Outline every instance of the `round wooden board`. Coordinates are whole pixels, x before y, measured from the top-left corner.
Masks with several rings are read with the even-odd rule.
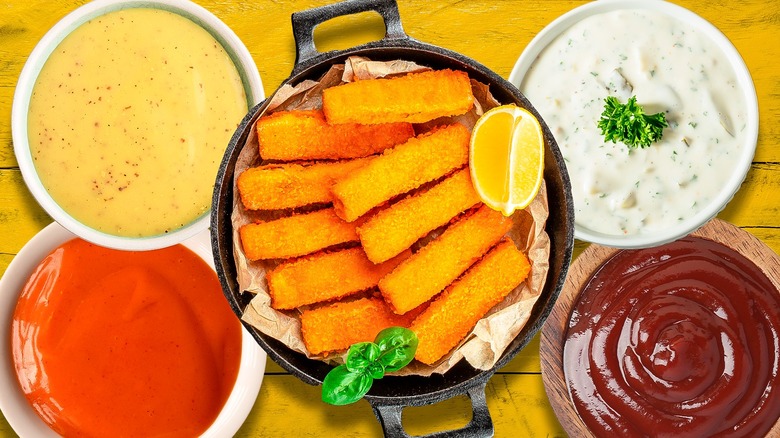
[[[614,248],[592,244],[581,253],[571,266],[562,291],[550,315],[542,328],[540,349],[541,367],[544,386],[551,404],[559,421],[567,433],[573,437],[594,437],[593,433],[587,428],[578,415],[571,401],[563,372],[562,361],[564,337],[572,307],[584,282],[588,280],[598,267],[619,250]],[[718,219],[714,219],[691,235],[708,239],[720,243],[737,251],[760,267],[780,292],[780,257],[753,235],[727,222]],[[780,438],[780,419],[767,434],[768,437]]]

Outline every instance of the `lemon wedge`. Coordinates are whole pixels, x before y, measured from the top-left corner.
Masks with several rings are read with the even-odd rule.
[[[475,189],[485,204],[507,216],[511,215],[515,210],[525,208],[534,198],[539,190],[543,176],[544,162],[544,143],[541,126],[536,118],[528,111],[514,105],[503,105],[489,110],[480,117],[472,131],[470,142],[470,171]]]

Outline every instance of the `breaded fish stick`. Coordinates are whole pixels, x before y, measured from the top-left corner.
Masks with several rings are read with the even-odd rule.
[[[304,311],[301,315],[301,326],[304,343],[311,354],[317,355],[346,349],[354,343],[373,341],[378,333],[383,329],[394,326],[408,327],[413,318],[394,314],[382,300],[377,298],[365,298],[350,302],[341,302],[311,310]]]
[[[333,209],[323,209],[312,213],[295,215],[270,221],[250,224],[240,227],[239,232],[244,252],[249,260],[287,258],[305,255],[335,245],[359,240],[355,228],[355,224],[347,223],[337,217]]]
[[[239,175],[237,182],[237,187],[244,207],[249,210],[269,210],[294,208],[319,203],[327,203],[332,201],[332,195],[330,189],[335,180],[348,174],[354,170],[365,165],[371,158],[363,158],[347,161],[311,163],[303,165],[299,164],[272,164],[248,169]]]
[[[369,259],[375,263],[380,263],[395,256],[435,229],[446,224],[457,215],[480,202],[480,199],[473,188],[468,168],[464,168],[425,192],[418,193],[378,212],[357,229],[363,247]]]
[[[353,221],[375,207],[397,196],[416,188],[425,183],[435,180],[468,163],[470,133],[463,125],[453,124],[410,139],[405,143],[385,151],[382,155],[372,159],[369,163],[337,181],[332,188],[334,206],[338,215],[349,222]]]
[[[329,123],[334,124],[354,123],[371,124],[393,122],[423,123],[440,117],[464,114],[474,106],[474,100],[470,80],[466,72],[449,70],[438,70],[410,74],[403,76],[385,79],[361,80],[325,89],[323,93],[323,110]]]
[[[314,110],[310,111],[282,111],[259,119],[256,124],[260,156],[266,160],[280,160],[284,161],[305,160],[358,158],[378,153],[385,149],[404,142],[414,135],[413,127],[408,123],[386,123],[369,126],[356,124],[332,125],[327,123],[321,111]]]
[[[414,321],[410,328],[417,334],[419,342],[415,358],[426,364],[433,364],[455,347],[474,327],[485,314],[525,280],[531,267],[526,256],[518,250],[510,239],[505,238],[460,278],[450,286],[423,311]]]
[[[461,219],[451,225],[439,236],[403,262],[389,274],[380,280],[378,286],[385,299],[396,313],[403,314],[429,300],[460,276],[470,266],[479,259],[512,228],[512,220],[484,205],[475,212]]]
[[[271,271],[266,276],[272,301],[272,307],[276,309],[292,309],[306,305],[332,300],[375,287],[380,279],[411,254],[408,251],[382,264],[374,264],[368,260],[363,250],[359,247],[328,253],[322,253],[283,263]]]

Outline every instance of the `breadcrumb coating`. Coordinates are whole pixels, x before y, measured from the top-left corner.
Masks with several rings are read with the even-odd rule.
[[[305,214],[299,214],[268,221],[244,225],[239,230],[240,237],[245,255],[250,260],[286,258],[296,257],[309,254],[342,243],[359,241],[356,231],[356,224],[344,222],[337,216],[332,208],[328,208]]]
[[[340,298],[375,287],[380,279],[411,254],[408,250],[382,264],[375,264],[368,260],[362,248],[357,247],[329,253],[322,253],[283,263],[267,273],[266,277],[272,301],[272,307],[276,309],[292,309],[306,305]]]
[[[352,302],[340,302],[322,307],[305,311],[301,315],[301,327],[304,343],[310,353],[316,355],[344,350],[354,343],[373,341],[378,333],[385,328],[396,326],[408,327],[414,316],[401,316],[393,313],[381,298],[363,298]]]
[[[430,189],[406,198],[379,212],[371,217],[357,229],[361,242],[368,257],[373,263],[380,263],[393,257],[406,249],[433,230],[446,224],[459,214],[479,203],[480,199],[473,187],[468,168],[463,168]]]
[[[370,124],[394,122],[424,123],[440,117],[462,115],[474,107],[474,98],[469,77],[465,72],[446,69],[407,74],[403,76],[357,81],[325,89],[323,93],[323,110],[329,123],[334,124],[355,123]]]
[[[372,209],[399,195],[406,193],[428,182],[433,181],[467,164],[468,160],[470,132],[464,126],[456,123],[421,135],[391,149],[386,150],[383,154],[373,159],[369,163],[337,181],[332,188],[334,206],[338,215],[347,221],[352,222]]]
[[[514,244],[510,239],[504,238],[499,244],[487,253],[485,257],[468,270],[462,277],[450,286],[437,298],[415,319],[410,328],[416,333],[419,343],[415,357],[418,361],[430,365],[442,358],[462,341],[485,314],[525,280],[530,270],[530,265],[527,258]]]
[[[449,227],[439,236],[403,262],[389,274],[380,280],[378,286],[385,299],[396,313],[403,314],[429,300],[442,291],[480,258],[512,228],[512,220],[486,206],[482,205],[477,211],[460,219]]]
[[[279,160],[284,161],[358,158],[375,154],[395,145],[402,143],[414,135],[413,127],[408,123],[387,123],[372,125],[349,124],[331,125],[326,122],[322,112],[318,110],[309,111],[281,111],[259,119],[256,124],[260,156],[265,160]]]
[[[264,210],[287,209],[305,206],[318,203],[328,203],[332,201],[332,195],[330,189],[335,180],[348,174],[354,170],[365,165],[371,158],[363,158],[351,160],[332,162],[320,162],[297,164],[286,163],[282,164],[273,164],[250,168],[240,174],[237,180],[237,186],[243,206],[249,210]]]

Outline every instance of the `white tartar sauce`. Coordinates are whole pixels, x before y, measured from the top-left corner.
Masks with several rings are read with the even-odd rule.
[[[696,214],[716,196],[738,164],[737,159],[745,146],[746,104],[732,68],[722,51],[706,36],[680,21],[659,12],[644,10],[622,10],[589,16],[561,34],[541,52],[524,79],[521,88],[552,130],[565,159],[572,183],[576,224],[591,231],[612,235],[644,234],[670,227]],[[629,149],[624,143],[605,142],[597,125],[607,96],[615,96],[623,104],[633,95],[648,115],[664,111],[669,125],[664,131],[662,140],[646,148]]]

